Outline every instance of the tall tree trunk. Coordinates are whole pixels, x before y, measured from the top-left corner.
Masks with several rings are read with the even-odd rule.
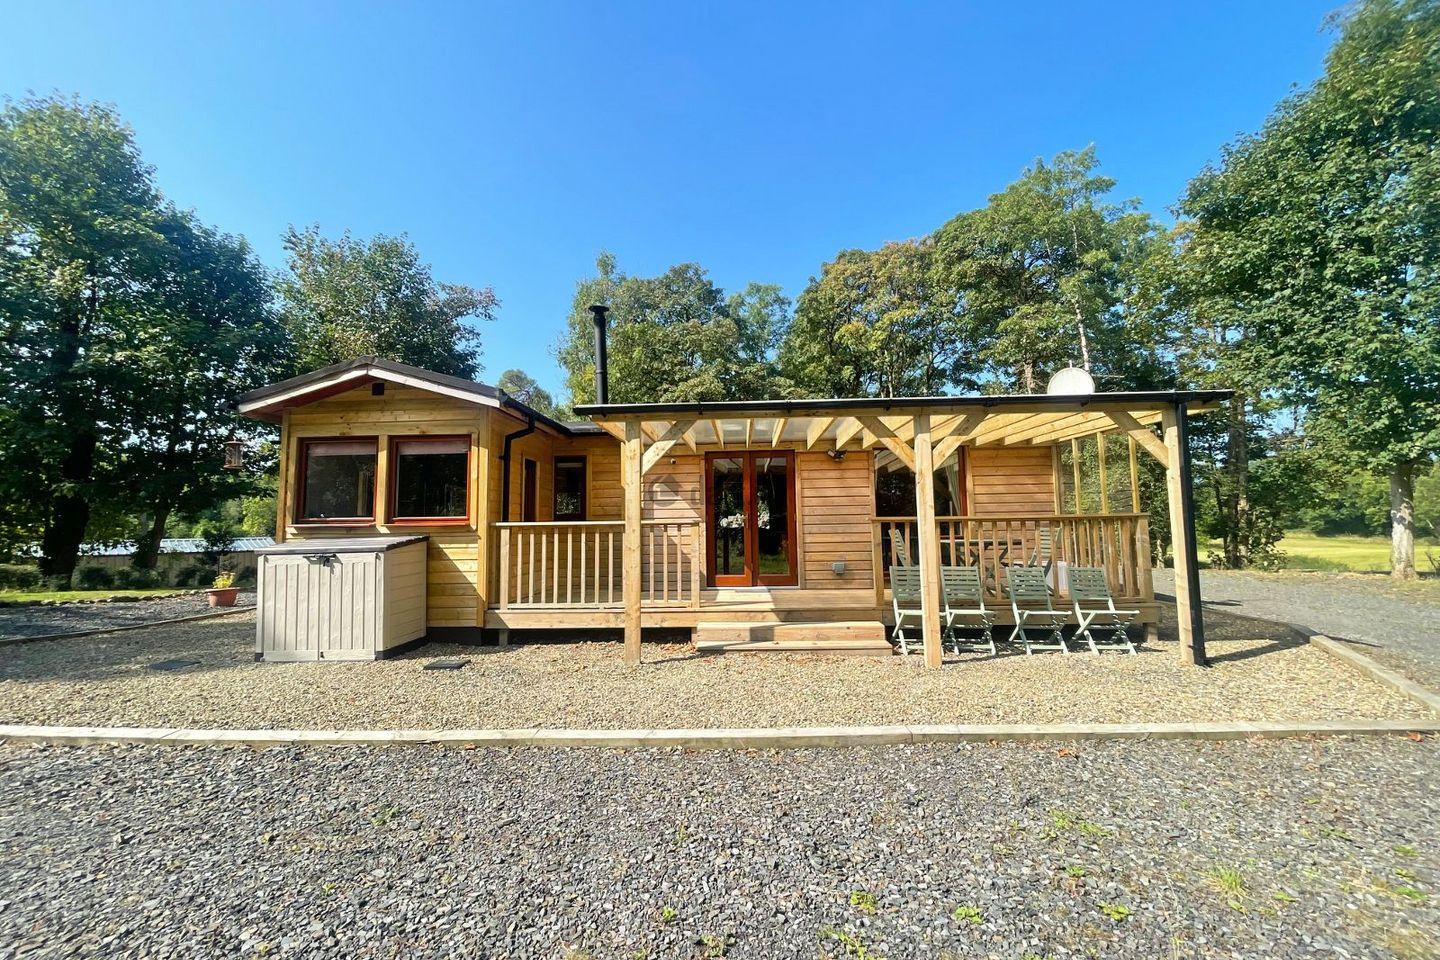
[[[1397,465],[1390,473],[1390,511],[1392,546],[1392,578],[1396,580],[1414,580],[1417,576],[1415,564],[1415,530],[1414,477],[1415,463]]]
[[[1035,372],[1033,363],[1027,362],[1021,366],[1021,376],[1023,385],[1026,393],[1032,394],[1036,392]]]
[[[1083,314],[1078,304],[1073,304],[1073,310],[1077,327],[1078,337],[1082,360],[1082,368],[1088,372],[1091,368],[1090,352]]]
[[[155,505],[152,521],[137,544],[132,563],[137,568],[153,570],[157,566],[158,554],[172,508],[170,504],[163,501]]]
[[[93,433],[87,430],[72,434],[69,449],[60,469],[64,484],[61,491],[50,498],[41,544],[42,554],[38,567],[45,576],[62,578],[68,582],[74,573],[90,516],[90,506],[85,495],[79,491],[79,486],[91,478],[97,441]]]

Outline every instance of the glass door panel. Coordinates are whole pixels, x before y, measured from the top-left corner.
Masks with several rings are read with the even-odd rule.
[[[718,585],[747,585],[751,582],[747,553],[748,527],[746,505],[747,497],[744,455],[735,457],[714,457],[709,459],[709,525],[708,536],[711,546],[710,570],[713,582]]]
[[[707,459],[706,488],[707,507],[706,530],[709,558],[709,580],[715,586],[792,585],[796,583],[794,512],[794,459],[789,451],[710,454]]]
[[[771,584],[795,583],[791,521],[791,491],[792,459],[788,453],[757,453],[752,455],[755,495],[753,516],[757,549],[756,571],[760,583]]]

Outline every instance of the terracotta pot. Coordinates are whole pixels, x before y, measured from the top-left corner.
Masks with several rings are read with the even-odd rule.
[[[209,607],[231,607],[236,604],[239,588],[234,586],[227,588],[213,588],[206,591]]]

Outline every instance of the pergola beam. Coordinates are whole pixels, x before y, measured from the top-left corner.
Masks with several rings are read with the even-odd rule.
[[[782,417],[777,420],[772,433],[771,442],[771,446],[779,446],[784,432],[789,422],[789,418]]]
[[[1119,429],[1127,434],[1149,454],[1163,465],[1168,463],[1168,453],[1166,445],[1155,433],[1128,413],[1117,411],[1108,412],[1108,418]]]
[[[673,422],[669,427],[643,454],[642,467],[642,475],[649,472],[657,462],[677,444],[693,426],[696,421],[692,419]]]
[[[847,422],[841,424],[837,430],[835,440],[835,449],[841,449],[852,439],[861,433],[864,429],[864,425],[858,418],[850,417]]]
[[[813,450],[835,422],[837,418],[831,417],[821,417],[813,419],[806,432],[806,450]]]

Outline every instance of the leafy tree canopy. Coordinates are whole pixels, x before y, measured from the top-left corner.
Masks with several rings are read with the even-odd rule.
[[[595,396],[592,304],[607,304],[610,308],[607,347],[611,402],[734,400],[787,396],[791,387],[779,376],[774,354],[788,322],[789,303],[776,286],[752,283],[740,292],[727,295],[697,263],[680,264],[651,279],[621,273],[614,257],[606,252],[597,259],[597,275],[578,283],[566,329],[555,354],[567,372],[566,384],[574,403],[593,402]]]
[[[569,411],[556,403],[551,393],[540,386],[535,379],[520,369],[508,369],[502,373],[496,382],[496,386],[517,400],[544,414],[553,418],[569,417]]]
[[[294,358],[297,369],[312,369],[370,354],[451,375],[474,378],[480,370],[480,334],[468,321],[493,319],[500,304],[492,289],[438,282],[406,237],[377,236],[367,241],[355,240],[347,233],[337,240],[325,239],[314,226],[298,231],[292,227],[287,234],[288,270],[278,283],[282,313],[294,345]]]
[[[975,386],[979,372],[973,365],[979,337],[971,314],[958,310],[952,293],[943,285],[936,269],[936,247],[930,240],[887,244],[876,251],[847,250],[823,266],[819,278],[812,278],[799,299],[795,319],[780,353],[783,372],[809,397],[933,395],[943,393],[950,386]]]
[[[0,355],[0,501],[21,520],[12,528],[18,536],[40,536],[44,572],[68,579],[92,520],[108,533],[121,503],[164,513],[181,504],[197,507],[245,490],[245,479],[221,473],[219,447],[225,438],[251,429],[229,411],[232,396],[269,378],[284,339],[269,310],[268,280],[244,242],[208,228],[161,196],[126,127],[111,108],[56,97],[9,103],[0,114],[0,313],[6,330]]]
[[[1397,576],[1413,575],[1413,479],[1416,469],[1440,452],[1440,306],[1437,261],[1440,245],[1440,37],[1440,6],[1431,0],[1367,0],[1339,21],[1341,34],[1327,57],[1325,76],[1312,87],[1282,102],[1261,131],[1227,147],[1220,166],[1203,171],[1190,185],[1180,211],[1192,221],[1185,256],[1193,274],[1201,278],[1205,310],[1220,323],[1245,332],[1231,345],[1248,372],[1305,411],[1307,435],[1353,465],[1390,473]]]
[[[1116,182],[1100,174],[1094,146],[1059,154],[1049,164],[1039,160],[983,208],[958,215],[936,231],[937,268],[956,306],[983,335],[980,359],[1003,384],[1032,393],[1044,388],[1043,374],[1073,363],[1111,380],[1105,387],[1148,386],[1163,376],[1158,350],[1163,330],[1153,316],[1125,308],[1133,290],[1144,281],[1146,264],[1164,251],[1165,234],[1134,202],[1109,200]]]

